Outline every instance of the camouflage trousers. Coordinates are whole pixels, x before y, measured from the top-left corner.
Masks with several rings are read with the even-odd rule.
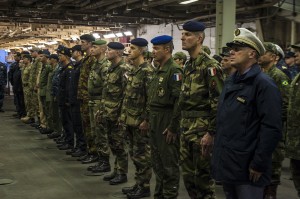
[[[93,137],[91,134],[91,124],[90,120],[89,105],[88,101],[81,101],[80,103],[80,107],[82,123],[83,131],[87,146],[88,153],[93,154],[97,153],[96,152],[96,148],[93,145]]]
[[[46,97],[44,96],[38,96],[39,110],[40,126],[44,127],[42,128],[46,128],[48,127],[47,120],[47,115],[46,117],[47,112],[46,109],[47,111],[46,102]]]
[[[150,154],[149,136],[147,135],[142,134],[138,127],[127,126],[127,130],[129,143],[129,153],[132,160],[135,166],[136,171],[135,174],[136,184],[141,185],[139,186],[149,187],[150,180],[152,175]]]
[[[31,90],[29,95],[30,97],[30,99],[28,101],[27,116],[31,118],[36,118],[34,117],[38,116],[38,107],[39,109],[38,102],[38,97],[36,92]]]
[[[179,142],[178,138],[175,143],[167,144],[165,140],[166,138],[162,133],[167,127],[170,123],[171,116],[172,114],[172,110],[166,111],[165,109],[160,111],[150,111],[150,136],[151,158],[151,162],[156,179],[156,183],[154,197],[156,199],[164,198],[165,199],[173,199],[177,198],[178,194],[180,174],[179,167]]]
[[[119,128],[117,121],[113,121],[108,118],[102,118],[103,130],[107,136],[109,146],[112,152],[116,157],[114,163],[115,163],[114,168],[115,171],[119,174],[127,174],[128,172],[128,155],[126,151],[125,132],[124,130]]]
[[[50,129],[56,132],[61,133],[62,131],[61,114],[60,116],[59,107],[57,101],[55,101],[52,97],[50,100],[46,102],[48,108],[47,115],[47,122]]]
[[[285,150],[284,143],[281,141],[280,141],[274,151],[272,155],[272,168],[271,181],[271,185],[279,185],[280,183],[280,179],[282,167],[282,163],[284,159],[285,154]]]
[[[91,130],[89,135],[87,138],[87,142],[90,149],[90,151],[92,154],[96,154],[97,153],[96,140],[96,135],[99,134],[100,129],[99,125],[96,125],[95,115],[98,110],[99,110],[100,106],[100,100],[90,100],[88,106],[89,106],[89,110],[90,124]],[[107,143],[107,140],[103,140],[105,142]]]
[[[30,105],[31,93],[29,88],[24,86],[23,84],[24,99],[26,112],[27,112],[27,117],[28,115],[28,109],[30,108],[28,108]]]
[[[183,178],[185,187],[191,199],[215,199],[215,185],[214,181],[211,177],[210,172],[210,158],[205,158],[201,155],[202,151],[201,150],[200,141],[205,132],[201,132],[201,124],[200,119],[190,118],[182,118],[181,124],[183,131],[180,139],[181,143],[180,154],[180,159],[182,171]],[[197,128],[198,125],[199,131],[191,130]]]
[[[292,159],[291,158],[290,164],[292,176],[294,184],[295,187],[297,191],[298,197],[300,197],[300,169],[299,171],[300,165],[300,160]]]

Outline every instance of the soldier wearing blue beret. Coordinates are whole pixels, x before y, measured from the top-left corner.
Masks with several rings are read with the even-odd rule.
[[[193,21],[188,21],[183,25],[182,38],[182,49],[188,51],[190,58],[186,63],[183,76],[183,80],[179,104],[181,116],[180,126],[182,130],[181,135],[181,153],[182,171],[184,183],[190,198],[197,198],[200,196],[203,198],[215,198],[215,190],[214,183],[210,174],[210,161],[209,159],[210,149],[212,145],[213,135],[215,131],[216,111],[219,96],[221,92],[223,84],[223,78],[222,71],[218,62],[207,54],[203,49],[202,45],[205,37],[204,31],[206,26],[201,22]]]
[[[173,45],[173,38],[167,35],[163,35],[154,38],[150,41],[153,45],[153,53],[154,61],[158,63],[159,66],[155,72],[149,87],[149,105],[150,113],[149,111],[150,132],[151,160],[154,172],[156,176],[156,186],[154,196],[154,198],[177,198],[178,194],[179,182],[180,175],[179,170],[179,118],[180,116],[177,110],[178,108],[177,104],[180,91],[182,76],[182,68],[172,59]]]

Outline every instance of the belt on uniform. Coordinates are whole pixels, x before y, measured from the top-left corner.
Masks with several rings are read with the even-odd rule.
[[[192,118],[205,117],[209,117],[210,114],[208,112],[202,111],[181,111],[181,114],[182,118]]]

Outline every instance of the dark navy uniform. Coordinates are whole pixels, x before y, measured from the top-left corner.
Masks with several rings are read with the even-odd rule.
[[[7,83],[7,68],[4,64],[0,62],[0,111],[4,111],[2,109],[4,97],[5,91],[5,87]]]
[[[224,183],[233,183],[237,185],[247,184],[262,187],[270,184],[271,167],[272,153],[277,145],[281,137],[282,126],[281,97],[279,90],[275,84],[266,74],[262,73],[259,65],[253,65],[248,73],[240,75],[236,72],[226,80],[224,88],[219,100],[217,119],[217,125],[212,162],[212,171],[215,179]],[[249,181],[249,168],[262,173],[262,175],[256,183]]]

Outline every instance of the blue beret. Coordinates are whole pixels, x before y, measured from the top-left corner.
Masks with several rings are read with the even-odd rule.
[[[165,35],[161,35],[163,36],[158,36],[152,39],[151,42],[153,45],[157,45],[166,44],[172,41],[173,38],[171,36]]]
[[[121,43],[117,42],[111,42],[107,44],[108,47],[112,49],[119,50],[124,50],[125,46]]]
[[[142,47],[144,47],[148,45],[148,41],[146,39],[142,38],[136,38],[132,40],[131,39],[131,44]]]
[[[202,22],[193,21],[189,21],[183,24],[183,29],[187,31],[193,32],[204,31],[206,27],[205,26]]]
[[[93,35],[87,34],[82,35],[80,36],[80,40],[85,40],[89,42],[91,42],[95,41],[95,37]]]

